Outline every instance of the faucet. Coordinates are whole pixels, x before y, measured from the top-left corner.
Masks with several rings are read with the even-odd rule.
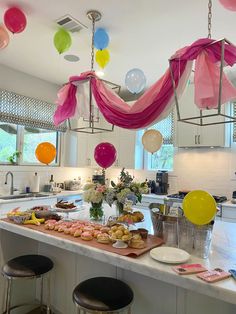
[[[11,177],[11,182],[10,191],[10,195],[13,195],[14,188],[13,187],[13,173],[10,171],[9,170],[6,174],[5,179],[5,184],[7,184],[8,175],[12,176]]]

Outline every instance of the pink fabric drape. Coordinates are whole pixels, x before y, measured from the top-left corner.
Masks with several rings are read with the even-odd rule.
[[[174,91],[172,83],[170,67],[163,76],[154,84],[131,106],[127,104],[101,81],[96,76],[93,72],[88,72],[84,73],[79,76],[71,77],[67,88],[63,87],[63,90],[59,90],[58,106],[54,115],[54,123],[57,125],[74,115],[76,110],[76,105],[80,106],[82,104],[76,104],[76,87],[73,83],[91,79],[92,92],[99,109],[107,121],[110,123],[123,128],[134,129],[144,128],[165,117],[172,107],[174,100]],[[201,56],[203,52],[207,55],[207,60],[214,65],[221,60],[221,43],[210,39],[199,39],[190,46],[182,48],[170,59],[170,66],[172,70],[174,80],[178,95],[180,96],[191,72],[191,62]],[[236,47],[229,44],[225,44],[225,52],[224,59],[225,63],[231,66],[236,62]]]
[[[196,60],[194,77],[195,93],[195,104],[201,109],[212,109],[218,107],[219,93],[220,71],[220,64],[213,63],[206,52],[201,52],[198,56]],[[221,103],[225,103],[230,100],[234,99],[236,96],[236,88],[232,84],[227,78],[223,71],[222,76],[222,88]]]

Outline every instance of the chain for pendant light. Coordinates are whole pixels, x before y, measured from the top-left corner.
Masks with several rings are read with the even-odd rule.
[[[91,49],[91,71],[94,71],[94,41],[95,25],[95,17],[92,17],[92,34]]]
[[[211,23],[212,19],[212,0],[209,0],[208,3],[208,38],[211,39],[211,35],[212,21]]]

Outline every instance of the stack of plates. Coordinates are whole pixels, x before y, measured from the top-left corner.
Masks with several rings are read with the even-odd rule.
[[[154,259],[160,262],[174,264],[183,263],[190,259],[190,254],[185,251],[177,248],[171,247],[157,247],[159,248],[155,248],[150,251],[150,256]]]

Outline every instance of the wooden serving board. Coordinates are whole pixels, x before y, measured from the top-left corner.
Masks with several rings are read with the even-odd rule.
[[[90,241],[85,241],[83,240],[79,237],[75,237],[57,231],[45,229],[45,225],[35,226],[37,225],[29,225],[17,224],[19,226],[23,228],[29,229],[44,233],[45,234],[53,235],[54,237],[58,237],[58,238],[67,240],[80,244],[85,244],[91,247],[93,247],[106,251],[118,254],[123,256],[136,257],[137,257],[149,251],[153,248],[157,247],[163,244],[164,243],[163,239],[157,237],[152,235],[148,235],[147,239],[145,240],[146,246],[145,248],[141,249],[130,248],[130,247],[122,249],[114,248],[112,245],[112,243],[108,244],[104,244],[100,243],[95,239],[94,239]],[[0,219],[2,220],[9,223],[10,224],[15,224],[15,223],[11,221],[7,218],[3,218],[5,219]]]

